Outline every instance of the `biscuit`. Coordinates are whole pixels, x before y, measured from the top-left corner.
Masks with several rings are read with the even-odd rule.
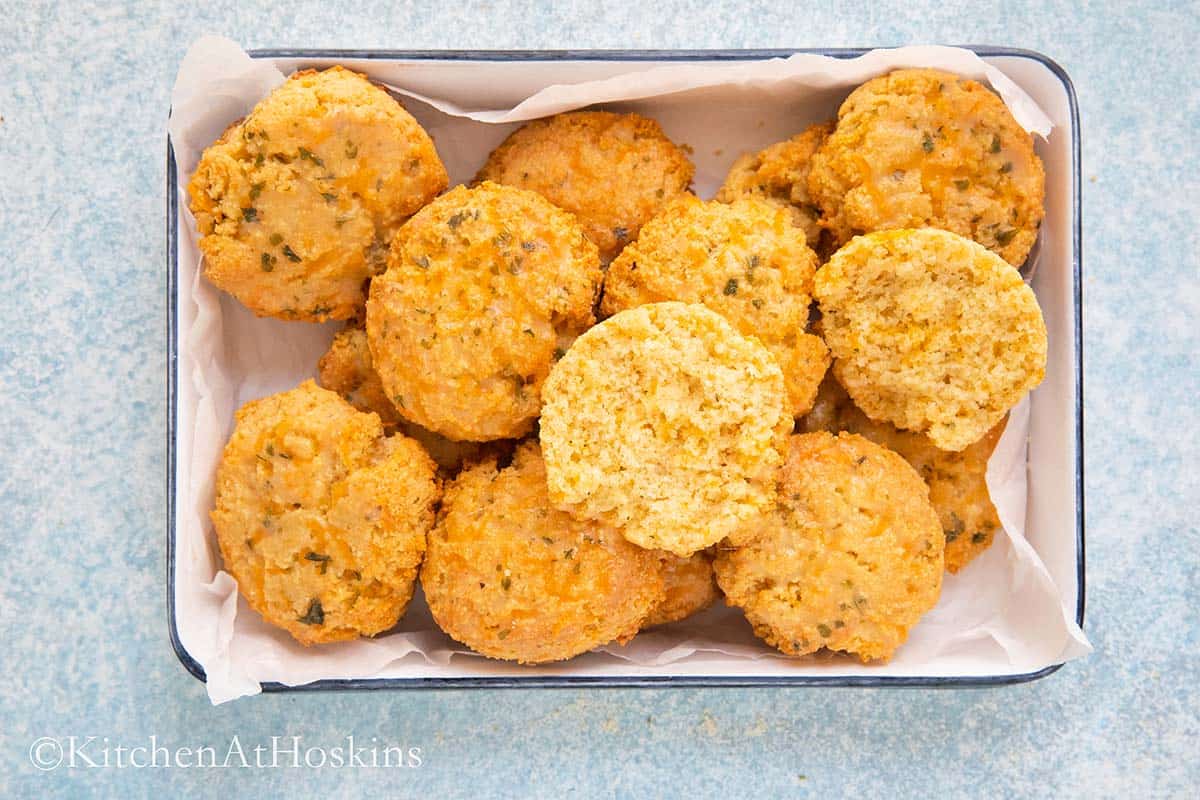
[[[335,66],[321,72],[297,71],[205,151],[187,187],[195,216],[206,277],[258,315],[293,320],[320,321],[355,317],[363,308],[366,280],[384,270],[389,243],[402,222],[445,188],[449,179],[429,136],[395,99],[360,75]]]
[[[857,407],[833,377],[826,377],[812,411],[800,424],[802,430],[812,432],[824,430],[833,433],[844,431],[860,435],[901,455],[921,476],[929,487],[931,501],[940,519],[945,538],[945,564],[948,571],[955,573],[988,548],[1001,524],[989,493],[986,481],[987,463],[1004,428],[1003,420],[980,439],[958,453],[939,449],[924,435],[894,428],[890,423],[872,421]]]
[[[895,228],[938,227],[963,235],[991,249],[1014,266],[1022,266],[1035,240],[1044,212],[1044,169],[1034,149],[1032,136],[1019,125],[1001,99],[980,83],[937,70],[905,69],[871,80],[856,89],[841,106],[836,128],[812,158],[808,187],[811,196],[823,212],[822,225],[830,231],[837,247],[862,233]]]
[[[819,223],[823,211],[813,201],[807,188],[812,157],[834,128],[834,122],[823,122],[810,126],[792,138],[771,145],[756,153],[744,153],[734,163],[714,198],[718,201],[728,203],[743,197],[757,197],[787,211],[793,223],[803,229],[809,246],[815,250],[821,246],[822,230]]]
[[[1046,327],[1036,299],[1015,268],[984,247],[955,234],[935,229],[885,231],[858,237],[836,253],[816,274],[814,288],[822,315],[821,332],[834,357],[832,372],[856,403],[870,418],[927,435],[940,449],[960,451],[980,439],[1044,377],[1047,352]]]
[[[597,245],[603,263],[611,261],[629,241],[636,239],[643,224],[675,197],[686,191],[695,171],[684,150],[670,141],[656,121],[631,113],[624,114],[596,111],[577,111],[529,122],[512,133],[488,158],[475,181],[489,180],[535,191],[576,216],[586,235]]]
[[[788,655],[805,655],[823,648],[855,654],[863,661],[887,660],[906,639],[909,629],[939,600],[943,570],[943,534],[923,481],[899,455],[856,435],[819,433],[793,435],[773,511],[744,526],[719,547],[713,569],[729,604],[742,608],[758,636]]]
[[[775,477],[793,421],[787,410],[783,376],[772,355],[756,340],[739,336],[724,318],[700,305],[667,302],[646,305],[618,313],[580,337],[552,371],[546,383],[540,432],[552,503],[579,518],[598,520],[617,527],[632,543],[686,556],[713,544],[771,503]]]
[[[594,320],[592,310],[601,278],[598,253],[571,216],[534,192],[485,182],[474,188],[456,187],[416,214],[395,237],[386,273],[372,281],[365,319],[371,356],[386,393],[401,416],[451,440],[482,441],[519,437],[530,431],[539,412],[542,384],[553,363]]]
[[[305,645],[351,639],[388,630],[399,621],[411,597],[440,492],[433,463],[417,443],[402,436],[385,437],[378,416],[357,411],[336,394],[307,381],[295,389],[249,402],[238,411],[235,430],[226,446],[217,472],[215,507],[211,514],[225,566],[252,609]]]
[[[672,203],[665,211],[645,225],[638,240],[628,246],[607,270],[601,309],[607,315],[648,303],[670,300],[702,304],[726,317],[743,335],[758,337],[779,362],[784,374],[791,414],[798,417],[808,412],[831,359],[820,338],[804,332],[809,318],[813,277],[818,258],[807,245],[803,231],[791,224],[789,212],[757,198],[737,199],[729,203],[703,202],[689,195]]]
[[[644,629],[682,620],[711,606],[721,597],[715,578],[712,566],[713,555],[708,549],[683,558],[664,553],[661,558],[661,568],[664,594],[663,598],[653,609],[643,625]]]
[[[430,534],[428,554],[421,571],[421,583],[435,621],[447,634],[487,657],[533,663],[564,660],[614,640],[624,643],[636,634],[650,610],[663,598],[657,554],[627,543],[615,529],[592,522],[580,522],[551,507],[546,491],[545,467],[536,443],[530,442],[519,447],[510,466],[502,467],[492,458],[465,469],[447,489],[436,529]]]

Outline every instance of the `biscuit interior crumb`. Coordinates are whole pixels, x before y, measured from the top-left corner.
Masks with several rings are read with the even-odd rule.
[[[685,556],[713,544],[770,503],[775,475],[792,421],[787,411],[782,372],[767,350],[755,340],[739,336],[723,318],[703,306],[669,302],[641,306],[615,315],[583,335],[553,370],[547,382],[541,427],[551,501],[581,519],[601,519],[619,527],[631,542]]]
[[[833,374],[868,417],[925,434],[941,449],[959,451],[982,438],[1044,375],[1047,352],[1046,328],[1036,298],[1015,269],[986,248],[953,233],[932,229],[886,231],[859,237],[837,252],[816,274],[815,291],[822,314],[821,331],[834,357]]]

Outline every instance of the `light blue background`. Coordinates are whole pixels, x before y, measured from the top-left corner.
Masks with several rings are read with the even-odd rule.
[[[0,541],[0,796],[178,796],[639,796],[1183,796],[1200,780],[1200,658],[1197,621],[1197,348],[1200,94],[1196,81],[1196,3],[1101,4],[999,2],[977,5],[919,0],[817,11],[815,3],[652,2],[609,4],[331,2],[43,3],[0,0]],[[414,48],[704,48],[983,43],[1037,48],[1059,61],[1074,78],[1083,112],[1087,419],[1088,631],[1097,653],[1039,683],[997,690],[557,691],[273,695],[211,708],[201,685],[181,669],[167,642],[164,601],[165,467],[164,126],[173,73],[189,42],[202,31],[226,34],[246,45]],[[126,744],[224,745],[235,732],[248,747],[274,736],[304,736],[306,745],[334,746],[346,735],[424,748],[420,770],[84,770],[37,773],[26,756],[37,736],[95,736]]]

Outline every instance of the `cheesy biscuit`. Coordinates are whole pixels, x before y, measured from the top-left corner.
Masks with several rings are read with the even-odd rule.
[[[713,605],[721,596],[712,567],[713,553],[709,550],[703,550],[683,559],[664,552],[661,557],[664,596],[654,607],[643,625],[643,629],[682,620]]]
[[[729,203],[703,202],[689,195],[672,203],[664,212],[647,223],[637,241],[629,245],[611,265],[606,275],[601,310],[606,315],[649,303],[670,300],[702,304],[726,317],[743,335],[758,337],[776,358],[783,371],[792,415],[800,416],[808,412],[831,359],[821,338],[806,333],[817,257],[807,245],[803,231],[791,224],[789,212],[758,198],[737,199]]]
[[[205,151],[188,185],[191,211],[195,215],[206,277],[258,315],[293,320],[349,319],[362,311],[367,280],[384,269],[390,240],[402,223],[447,186],[448,177],[429,136],[395,99],[360,75],[335,66],[326,70],[296,72]]]
[[[950,73],[926,69],[905,69],[871,80],[856,89],[839,108],[837,127],[812,158],[808,192],[823,211],[822,225],[830,231],[837,247],[858,234],[893,228],[936,227],[952,231],[984,245],[1015,266],[1022,266],[1035,240],[1044,212],[1044,168],[1034,149],[1032,136],[1018,124],[1002,100],[982,84]]]
[[[663,593],[657,555],[626,542],[614,528],[592,522],[580,522],[550,505],[546,490],[545,468],[536,442],[520,445],[510,466],[499,466],[493,457],[467,468],[448,486],[436,529],[430,534],[428,554],[421,571],[421,583],[436,623],[449,635],[487,657],[533,663],[564,660],[614,640],[624,642],[633,637]]]
[[[252,609],[305,645],[351,639],[387,631],[399,621],[410,599],[440,492],[433,463],[417,443],[402,436],[385,437],[378,416],[357,411],[336,394],[307,381],[295,389],[249,402],[238,411],[236,425],[217,470],[215,507],[211,515],[225,566]]]
[[[668,139],[657,122],[633,113],[620,114],[600,111],[575,111],[529,122],[512,133],[489,157],[476,178],[533,190],[576,216],[588,237],[597,245],[603,263],[611,261],[629,241],[636,239],[643,224],[674,198],[685,192],[695,171],[684,150]]]
[[[864,661],[889,659],[906,638],[909,630],[939,600],[943,570],[943,535],[923,481],[898,454],[855,435],[820,433],[793,435],[773,511],[744,526],[719,547],[713,569],[729,604],[742,608],[758,636],[788,655],[805,655],[823,648],[855,654]]]
[[[834,357],[833,373],[855,402],[870,418],[927,435],[936,447],[959,452],[981,438],[1044,377],[1047,354],[1046,326],[1036,299],[1015,268],[982,246],[950,232],[932,229],[886,231],[858,237],[837,252],[815,275],[815,292],[822,315],[821,332]]]
[[[813,202],[808,189],[808,177],[813,156],[834,128],[833,122],[823,122],[810,126],[792,138],[771,145],[756,153],[745,153],[734,162],[715,197],[718,201],[727,203],[743,197],[757,197],[787,211],[793,223],[803,229],[809,246],[816,250],[821,245],[822,229],[819,225],[822,209]]]
[[[724,318],[700,305],[667,302],[646,305],[618,313],[580,337],[552,371],[546,383],[540,433],[552,503],[581,519],[598,520],[620,528],[626,538],[642,547],[664,549],[682,558],[713,544],[771,503],[776,473],[791,425],[780,366],[757,340],[741,337]]]
[[[414,216],[395,237],[386,273],[372,281],[365,322],[372,361],[387,395],[402,417],[453,440],[480,441],[520,437],[530,430],[539,412],[542,384],[553,363],[594,320],[592,310],[602,276],[595,246],[586,238],[573,217],[533,192],[486,182],[474,188],[456,187]]]

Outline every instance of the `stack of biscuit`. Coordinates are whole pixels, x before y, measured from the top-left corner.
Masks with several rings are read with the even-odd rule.
[[[483,656],[525,663],[557,662],[686,618],[719,601],[739,607],[762,640],[794,657],[829,649],[870,661],[887,661],[940,596],[944,570],[959,571],[990,545],[1001,526],[987,491],[986,467],[1008,411],[1044,377],[1047,332],[1036,299],[1019,274],[1043,219],[1043,172],[1031,139],[996,95],[977,82],[933,70],[899,70],[852,91],[833,119],[736,161],[713,201],[692,195],[689,153],[644,116],[596,111],[568,112],[521,126],[491,153],[472,184],[451,188],[431,138],[391,95],[359,74],[337,68],[296,73],[207,149],[188,186],[207,279],[259,315],[303,322],[346,321],[317,367],[321,379],[243,406],[219,467],[212,520],[225,564],[251,608],[307,646],[385,633],[400,621],[419,582],[441,630]]]

